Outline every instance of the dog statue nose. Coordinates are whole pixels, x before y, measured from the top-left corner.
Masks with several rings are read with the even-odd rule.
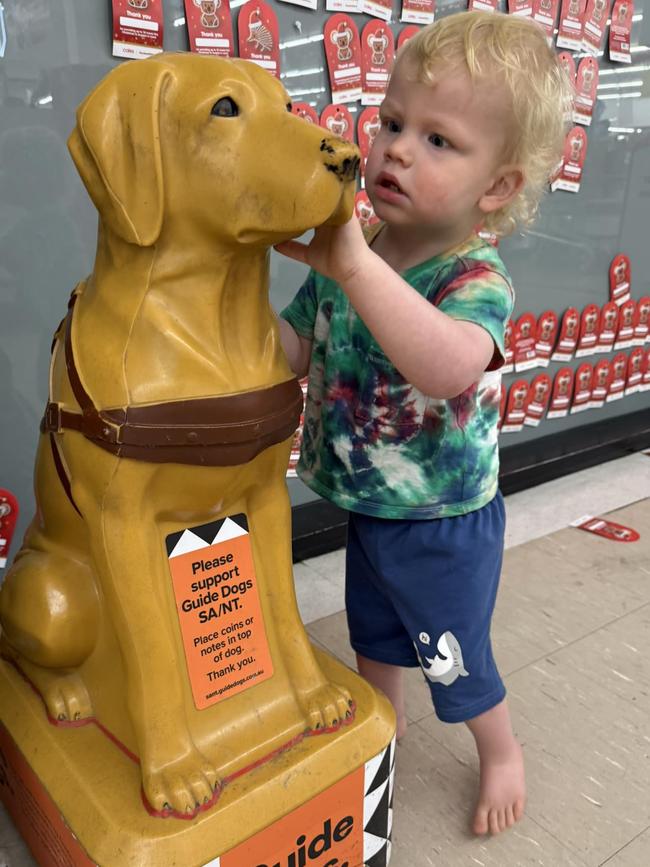
[[[342,182],[349,182],[355,179],[360,163],[359,152],[355,145],[338,139],[322,139],[320,149],[324,156],[324,164],[328,171],[333,171]]]
[[[340,169],[337,173],[343,181],[350,181],[354,180],[358,171],[360,163],[360,160],[358,156],[354,156],[350,157],[345,157],[340,164]]]

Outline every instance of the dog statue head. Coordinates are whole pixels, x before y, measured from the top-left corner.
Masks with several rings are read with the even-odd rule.
[[[278,80],[253,62],[177,53],[122,64],[103,79],[78,108],[76,126],[68,142],[72,157],[105,227],[126,242],[144,247],[154,245],[166,227],[183,227],[181,235],[190,231],[231,244],[269,245],[302,234],[306,229],[328,222],[343,223],[352,215],[358,148],[304,121],[290,113],[290,98]]]

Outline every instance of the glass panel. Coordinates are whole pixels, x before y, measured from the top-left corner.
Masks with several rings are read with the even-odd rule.
[[[110,2],[29,0],[3,1],[7,40],[0,66],[0,393],[4,422],[0,429],[0,485],[15,492],[23,506],[18,539],[32,513],[31,479],[39,422],[46,396],[50,341],[74,284],[91,269],[95,250],[96,214],[68,156],[65,143],[74,123],[74,110],[86,94],[119,61],[111,57]],[[538,225],[528,235],[511,237],[502,244],[503,256],[512,273],[518,294],[517,311],[539,313],[549,307],[561,313],[567,306],[607,301],[607,269],[614,254],[627,251],[632,261],[634,298],[646,293],[650,262],[650,160],[648,142],[650,123],[650,11],[647,0],[636,3],[631,65],[612,64],[601,56],[601,83],[594,121],[588,131],[589,146],[582,188],[577,195],[557,191],[546,199]],[[328,15],[321,0],[316,11],[270,0],[280,22],[282,79],[295,100],[311,102],[319,112],[330,101],[322,34]],[[649,406],[649,394],[635,395],[596,411],[544,423],[502,438],[507,445]],[[293,296],[304,276],[305,268],[274,254],[271,259],[273,304],[279,309]],[[185,51],[188,47],[182,0],[165,0],[165,49]],[[297,480],[289,483],[294,504],[315,498]],[[439,16],[463,9],[464,2],[438,2]],[[360,14],[355,17],[360,28],[371,18]],[[396,35],[405,25],[393,20],[391,25]],[[235,22],[241,2],[231,3]],[[398,0],[394,0],[394,19],[399,15]]]

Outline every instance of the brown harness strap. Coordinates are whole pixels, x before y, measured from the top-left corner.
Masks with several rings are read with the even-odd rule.
[[[67,429],[77,431],[100,447],[116,455],[146,462],[166,462],[212,466],[230,466],[248,462],[265,449],[288,438],[297,428],[303,403],[302,392],[296,378],[267,388],[236,394],[174,401],[157,404],[97,410],[82,383],[75,364],[71,339],[72,318],[76,294],[72,294],[65,326],[64,342],[66,367],[72,390],[82,413],[63,409],[57,402],[48,401],[41,427],[44,432],[59,433]]]
[[[63,464],[55,438],[53,433],[49,433],[49,438],[54,464],[58,475],[65,492],[72,505],[81,517],[81,512],[77,506],[72,494],[70,480]]]

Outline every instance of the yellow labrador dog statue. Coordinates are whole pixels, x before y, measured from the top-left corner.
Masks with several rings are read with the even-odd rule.
[[[306,730],[327,729],[349,719],[354,707],[350,690],[326,677],[299,621],[292,582],[290,512],[284,473],[301,405],[300,390],[283,353],[268,296],[269,246],[327,221],[344,222],[352,212],[357,148],[291,114],[286,91],[277,80],[250,62],[177,54],[163,55],[115,68],[82,103],[68,147],[101,219],[94,272],[77,287],[55,341],[48,402],[36,462],[37,511],[1,593],[2,654],[42,696],[50,719],[64,725],[93,717],[139,760],[144,799],[153,813],[191,815],[214,800],[221,780],[263,759]],[[201,711],[195,706],[188,680],[165,540],[171,533],[236,514],[246,515],[273,673],[261,683]]]

